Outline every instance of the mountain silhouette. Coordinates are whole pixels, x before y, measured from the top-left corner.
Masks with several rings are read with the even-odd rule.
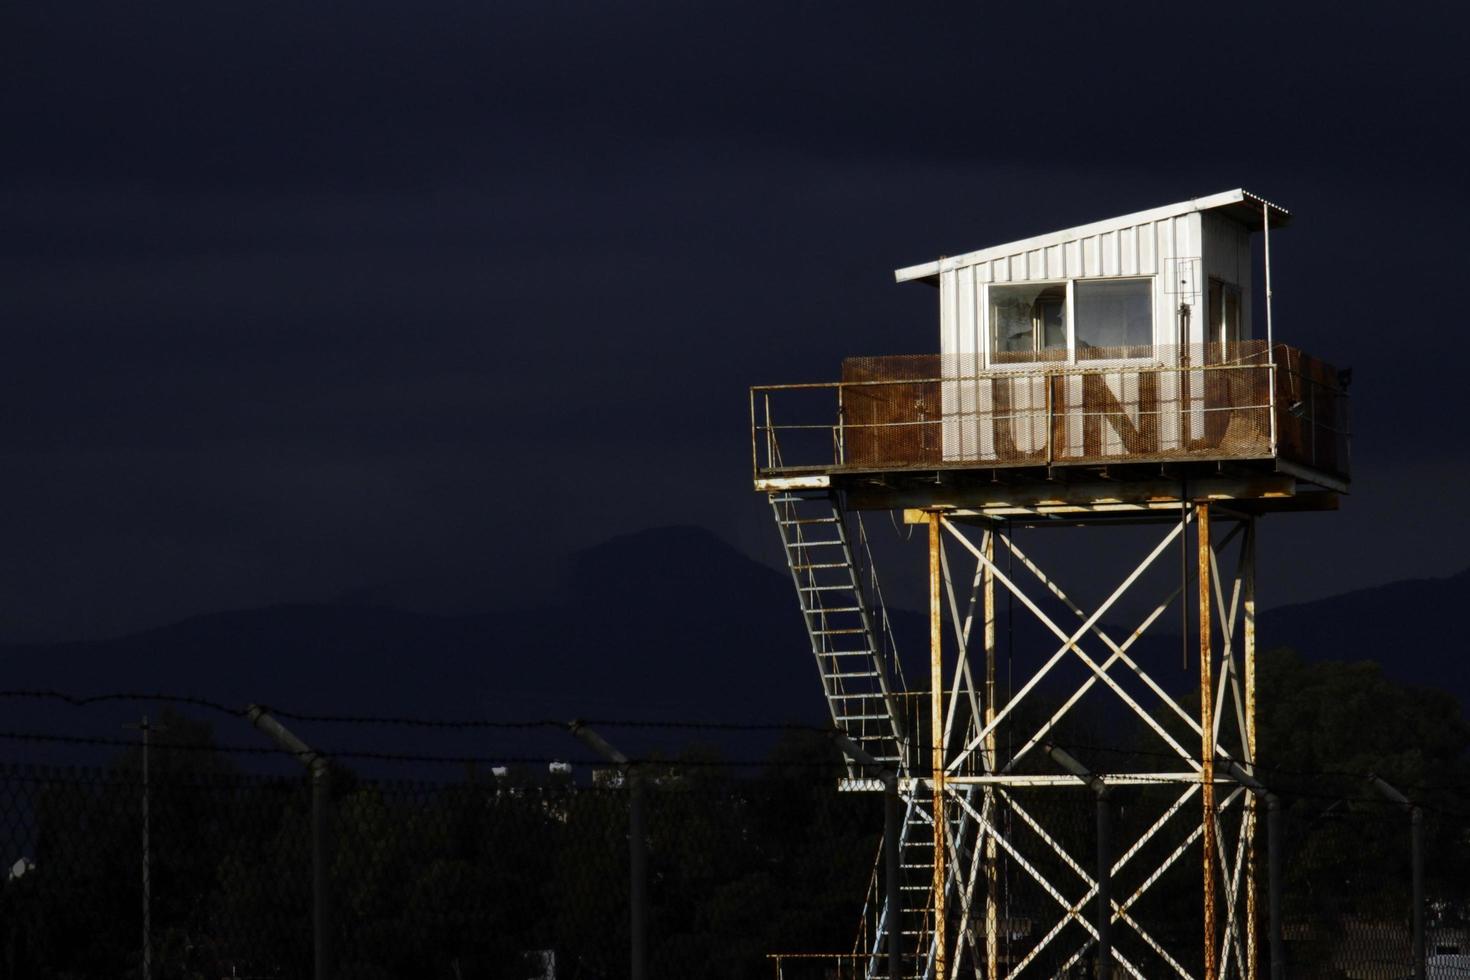
[[[286,605],[205,615],[144,632],[100,641],[0,646],[4,689],[54,689],[85,696],[119,691],[181,693],[235,706],[255,702],[303,713],[382,715],[478,720],[601,719],[826,723],[827,714],[789,575],[743,555],[709,531],[695,527],[664,527],[621,536],[569,556],[555,575],[554,599],[537,606],[473,615],[436,615],[359,604]],[[1431,625],[1470,597],[1470,571],[1445,579],[1406,581],[1261,613],[1259,629],[1261,647],[1291,646],[1308,659],[1378,660],[1393,680],[1443,688],[1470,702],[1470,679]],[[99,723],[91,714],[46,703],[6,702],[7,728],[97,733],[118,737],[116,711]],[[529,755],[577,753],[566,735],[494,730],[467,732],[453,751],[478,755],[511,749]],[[923,687],[927,623],[922,614],[894,610],[893,621],[915,687]],[[1022,671],[1057,644],[1019,611],[1013,634],[1001,627]],[[445,744],[420,733],[393,730],[376,735],[372,746],[403,751]],[[1137,646],[1138,655],[1178,659],[1178,639],[1163,634]],[[221,741],[238,743],[259,737],[226,716],[216,725]],[[303,722],[324,745],[344,745],[348,732]],[[658,744],[651,733],[635,729],[618,734],[633,750]],[[727,752],[759,754],[760,745],[725,741]]]
[[[1463,705],[1470,705],[1470,671],[1459,657],[1465,646],[1444,629],[1445,622],[1459,609],[1470,604],[1470,568],[1445,578],[1406,580],[1353,591],[1318,600],[1266,610],[1260,616],[1257,629],[1265,647],[1288,646],[1312,660],[1372,660],[1381,664],[1387,677],[1398,682],[1439,688],[1455,695]]]

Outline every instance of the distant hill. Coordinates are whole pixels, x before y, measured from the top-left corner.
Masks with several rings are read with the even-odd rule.
[[[500,720],[585,718],[823,723],[826,715],[790,578],[741,554],[707,530],[671,526],[620,537],[570,556],[563,565],[552,605],[483,615],[439,616],[352,604],[281,606],[211,614],[115,639],[57,644],[0,646],[0,689],[57,689],[82,696],[121,691],[194,695],[237,706],[254,701],[301,712]],[[131,706],[81,712],[52,704],[6,701],[4,729],[64,730],[119,737],[117,712]],[[493,730],[463,733],[453,745],[457,753],[584,754],[567,736]],[[374,750],[445,750],[445,741],[415,730],[352,731],[308,724],[302,728],[329,747],[370,734]],[[207,711],[224,741],[252,743],[256,733]],[[652,744],[650,732],[620,732],[620,745]],[[664,743],[714,738],[682,731],[664,734]],[[768,738],[746,753],[762,756]]]
[[[147,632],[102,641],[0,647],[0,688],[53,688],[79,694],[145,690],[189,694],[234,704],[256,701],[305,712],[380,714],[472,719],[613,718],[824,722],[826,714],[789,577],[740,553],[705,529],[670,526],[619,537],[568,557],[557,576],[557,599],[546,606],[470,616],[437,616],[358,604],[280,606],[200,616]],[[1403,582],[1264,612],[1259,626],[1263,647],[1290,645],[1310,659],[1378,659],[1395,680],[1442,687],[1470,703],[1470,676],[1436,627],[1470,598],[1470,571],[1446,579]],[[89,717],[53,707],[6,703],[6,728],[89,726]],[[510,732],[469,732],[456,751],[474,755],[513,743],[529,753],[562,752],[567,740],[535,743]],[[893,618],[911,670],[922,669],[926,639],[924,616],[896,611]],[[1012,640],[1018,670],[1054,649],[1055,641],[1019,617]],[[1135,652],[1178,663],[1178,634],[1148,638]],[[427,744],[422,732],[380,732],[378,746],[405,750]],[[222,729],[237,743],[254,737],[225,718]],[[318,726],[311,729],[330,746],[343,732]],[[1188,675],[1176,668],[1168,683],[1188,684]],[[622,736],[632,745],[650,736],[633,731]],[[108,714],[105,731],[116,737],[116,718]]]
[[[1463,704],[1470,705],[1470,670],[1466,661],[1466,643],[1462,635],[1448,628],[1457,612],[1470,607],[1470,569],[1445,578],[1408,580],[1346,593],[1319,600],[1263,611],[1257,628],[1264,646],[1290,646],[1309,659],[1374,660],[1382,664],[1387,677],[1400,682],[1441,688],[1455,694]]]

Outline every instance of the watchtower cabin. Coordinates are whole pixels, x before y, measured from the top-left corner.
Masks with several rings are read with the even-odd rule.
[[[1071,977],[1090,958],[1093,976],[1247,980],[1263,975],[1256,892],[1256,668],[1256,518],[1269,511],[1333,509],[1349,482],[1347,376],[1275,338],[1270,309],[1270,236],[1290,221],[1286,210],[1239,189],[899,269],[896,279],[937,288],[939,335],[934,353],[845,359],[839,381],[752,388],[750,403],[755,488],[771,503],[834,729],[849,763],[844,790],[883,790],[887,802],[881,883],[876,862],[852,951],[824,957],[839,975],[917,979]],[[903,509],[905,523],[928,526],[929,675],[905,677],[860,512]],[[1015,541],[1015,530],[1083,524],[1150,524],[1114,536],[1156,540],[1119,582],[1102,563],[1062,561],[1050,572]],[[1065,719],[1087,697],[1120,733],[1133,724],[1125,752],[1089,746],[1090,765],[1064,749]],[[1179,636],[1198,638],[1198,668],[1170,670],[1136,642],[1177,605]],[[1089,865],[1057,818],[1089,788],[1098,808],[1097,862]],[[1110,794],[1145,787],[1129,806],[1146,816],[1132,842],[1111,840]],[[1107,625],[1123,598],[1158,588],[1163,597],[1131,633]],[[1002,596],[1011,615],[1034,617],[1035,634],[995,630]],[[1106,598],[1089,613],[1067,589],[1084,577]],[[1198,882],[1197,918],[1178,902],[1177,883]],[[1270,963],[1284,962],[1280,917],[1270,922]],[[773,956],[777,968],[814,961],[811,953]],[[1256,278],[1252,236],[1260,234],[1264,261]],[[1191,728],[1182,741],[1159,716]],[[1159,558],[1178,543],[1179,564]]]
[[[1269,312],[1269,236],[1291,221],[1286,209],[1238,189],[898,269],[897,281],[936,287],[939,304],[938,351],[924,354],[846,358],[839,382],[755,387],[750,396],[756,490],[844,490],[851,508],[937,506],[949,499],[995,514],[1104,512],[1178,506],[1182,498],[1232,500],[1253,512],[1277,509],[1331,509],[1349,481],[1346,377],[1322,361],[1275,340]],[[1252,235],[1266,235],[1264,282],[1253,274]],[[1264,291],[1264,323],[1251,315],[1259,291]]]

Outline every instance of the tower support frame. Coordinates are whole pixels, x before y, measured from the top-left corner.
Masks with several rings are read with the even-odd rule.
[[[1198,500],[1181,502],[1175,519],[1150,522],[1165,532],[1100,605],[1088,613],[1014,539],[1014,521],[946,507],[905,512],[906,521],[928,525],[931,750],[927,776],[917,764],[909,793],[923,794],[933,813],[933,881],[926,952],[915,950],[917,975],[928,978],[981,977],[994,980],[1040,976],[1041,957],[1067,970],[1088,956],[1099,935],[1086,910],[1097,899],[1098,881],[1022,794],[1076,786],[1075,776],[1036,772],[1037,751],[1090,691],[1110,695],[1157,740],[1160,763],[1098,775],[1107,786],[1175,787],[1164,810],[1134,840],[1115,849],[1111,876],[1134,871],[1135,882],[1112,896],[1112,928],[1131,934],[1130,951],[1116,948],[1100,977],[1172,975],[1197,980],[1257,977],[1255,862],[1256,808],[1252,797],[1224,773],[1232,761],[1251,771],[1255,762],[1255,517]],[[1199,705],[1169,692],[1130,650],[1178,600],[1192,592],[1197,603]],[[1004,701],[996,684],[998,594],[1024,609],[1054,636],[1058,645]],[[1201,931],[1194,955],[1133,912],[1165,875],[1186,876],[1190,851],[1198,857]],[[1120,643],[1103,623],[1108,616],[1192,529],[1195,548],[1194,574],[1176,583]],[[1002,913],[1002,893],[1009,874],[1023,875],[1056,903],[1056,921],[1021,951],[1006,936],[1013,926]],[[1045,702],[1045,722],[1003,752],[996,733],[1028,702]],[[1087,676],[1066,698],[1052,700],[1056,668],[1066,661],[1081,661]],[[951,550],[976,562],[967,603],[961,603],[951,571]],[[977,606],[982,620],[980,684],[969,664],[971,632]],[[1074,614],[1077,623],[1064,629],[1033,594],[1037,588]],[[1166,830],[1175,834],[1177,845],[1142,868],[1144,850],[1158,847]],[[1040,844],[1045,860],[1015,842],[1019,827]],[[1035,584],[1024,588],[996,559],[1004,551],[1011,570],[1029,573]],[[1175,733],[1181,726],[1199,740],[1197,750]]]

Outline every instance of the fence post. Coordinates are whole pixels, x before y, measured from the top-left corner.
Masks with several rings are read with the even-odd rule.
[[[1068,753],[1053,744],[1048,743],[1043,746],[1048,755],[1062,768],[1082,781],[1094,792],[1096,799],[1097,905],[1095,927],[1098,935],[1095,977],[1099,980],[1104,980],[1111,976],[1112,957],[1111,950],[1111,876],[1112,870],[1111,847],[1111,804],[1109,788],[1103,778],[1093,773]]]
[[[144,715],[139,724],[125,724],[123,728],[139,730],[141,734],[141,804],[142,846],[142,923],[141,974],[142,980],[152,980],[151,901],[151,826],[150,803],[150,732],[167,730],[150,724],[148,717]]]
[[[1412,950],[1415,980],[1426,980],[1427,964],[1426,939],[1426,902],[1424,880],[1423,815],[1422,808],[1410,800],[1394,787],[1374,774],[1369,773],[1367,779],[1386,799],[1403,807],[1409,811],[1411,820],[1412,929]]]
[[[580,721],[573,720],[568,726],[570,732],[604,758],[621,768],[629,793],[630,976],[632,980],[647,980],[647,856],[646,805],[643,781],[635,766],[625,755]]]
[[[317,980],[330,980],[330,925],[328,813],[330,804],[330,768],[325,756],[314,750],[268,714],[265,708],[252,704],[247,707],[246,716],[249,721],[305,766],[309,773],[311,782],[312,910],[313,952],[313,977]]]
[[[1281,800],[1241,766],[1238,762],[1231,761],[1227,768],[1229,775],[1248,791],[1266,803],[1267,811],[1268,910],[1268,943],[1270,952],[1271,980],[1284,980],[1286,974],[1282,917],[1282,857]]]

